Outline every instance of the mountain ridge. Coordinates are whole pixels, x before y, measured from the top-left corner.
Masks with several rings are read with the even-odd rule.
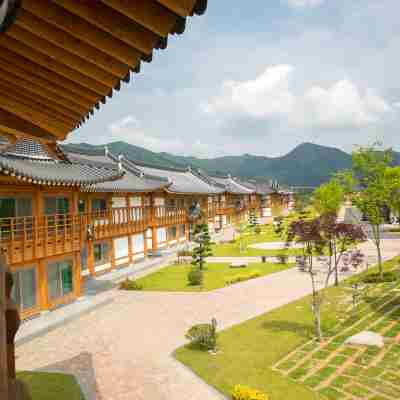
[[[63,145],[65,149],[92,150],[100,150],[107,146],[109,150],[115,154],[125,154],[128,158],[141,162],[149,163],[159,167],[185,167],[190,166],[203,170],[212,175],[225,175],[230,174],[239,178],[264,180],[276,180],[284,184],[296,186],[317,186],[326,181],[336,172],[351,167],[351,155],[342,150],[335,147],[321,145],[308,142],[300,144],[284,155],[276,157],[259,156],[247,154],[232,156],[224,156],[213,158],[202,158],[187,156],[180,156],[165,152],[158,153],[121,141],[117,141],[102,145],[93,145],[85,143],[76,143]],[[400,153],[394,152],[394,162],[400,165]]]

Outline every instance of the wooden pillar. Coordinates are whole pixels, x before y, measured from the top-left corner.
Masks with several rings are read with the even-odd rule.
[[[87,262],[89,271],[91,276],[95,276],[94,259],[94,242],[92,239],[91,241],[87,241]]]
[[[5,278],[6,266],[5,259],[1,254],[0,259],[0,399],[9,399],[8,376],[7,342],[6,319],[6,303],[5,282]]]
[[[152,231],[152,249],[153,253],[157,251],[157,246],[158,248],[157,241],[157,227],[155,226],[153,226],[151,227]]]
[[[114,240],[112,237],[109,242],[110,246],[109,248],[110,248],[111,255],[110,259],[111,269],[114,269],[116,267],[116,263],[115,258],[116,260],[115,253],[115,249]]]
[[[80,251],[75,251],[73,261],[74,261],[73,268],[73,281],[74,293],[77,298],[81,297],[82,293],[82,285],[81,266],[81,262]]]
[[[47,311],[49,308],[48,286],[47,265],[47,264],[44,259],[40,259],[38,263],[38,278],[39,303],[41,311]]]

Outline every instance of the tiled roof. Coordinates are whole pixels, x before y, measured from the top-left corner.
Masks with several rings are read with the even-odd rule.
[[[63,149],[69,160],[73,163],[77,162],[81,163],[84,162],[94,166],[101,166],[110,165],[116,168],[120,164],[124,172],[124,176],[119,180],[97,184],[85,189],[88,191],[101,192],[147,192],[159,190],[170,185],[167,179],[165,179],[144,174],[138,169],[128,160],[119,157],[105,150],[97,151],[95,152],[91,151],[86,154],[82,151],[69,150]]]
[[[223,186],[225,187],[225,191],[231,194],[249,194],[254,193],[254,190],[243,185],[238,182],[232,178],[228,176],[229,177],[216,177],[212,176],[211,179]]]
[[[272,188],[270,184],[266,182],[252,181],[240,181],[241,184],[255,191],[257,194],[264,195],[270,194],[275,192],[277,191],[273,188]]]
[[[200,175],[190,169],[166,168],[160,168],[141,163],[131,160],[132,163],[141,171],[145,174],[165,178],[169,180],[170,184],[168,187],[169,192],[180,194],[218,194],[224,191],[217,185],[212,185]]]
[[[49,185],[66,185],[79,186],[90,185],[111,180],[119,179],[123,174],[115,165],[101,166],[96,166],[85,163],[74,163],[54,159],[41,144],[31,140],[24,140],[18,140],[16,144],[0,153],[0,168],[2,174],[13,176],[20,180],[36,184]]]

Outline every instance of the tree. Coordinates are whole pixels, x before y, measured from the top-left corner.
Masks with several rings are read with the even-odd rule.
[[[400,223],[400,167],[393,167],[387,169],[386,173],[386,177],[387,181],[391,182],[389,202],[389,206],[394,216],[396,217],[397,223]]]
[[[313,200],[314,206],[317,211],[320,215],[331,214],[337,215],[345,199],[344,190],[340,184],[336,179],[333,179],[328,182],[322,185],[314,191],[313,196]]]
[[[366,236],[361,226],[342,222],[337,222],[336,214],[326,214],[320,217],[320,221],[321,235],[328,248],[328,262],[327,285],[333,272],[335,275],[335,284],[337,287],[339,283],[338,270],[339,265],[345,253],[353,246],[366,240]]]
[[[321,234],[320,219],[307,220],[299,219],[290,223],[288,230],[287,241],[288,245],[292,242],[301,243],[303,246],[304,258],[308,260],[307,265],[308,266],[307,271],[310,277],[312,288],[312,311],[313,311],[316,336],[318,340],[322,340],[321,315],[321,308],[324,299],[323,294],[319,286],[318,276],[318,272],[314,267],[313,260],[314,256],[322,254],[323,248],[325,244],[324,239]]]
[[[393,177],[389,172],[390,165],[392,161],[392,150],[387,150],[381,151],[377,148],[378,144],[367,147],[359,147],[352,155],[352,178],[357,186],[357,190],[353,197],[353,202],[358,208],[367,218],[371,228],[372,235],[372,239],[377,251],[378,264],[380,277],[383,278],[383,268],[381,248],[381,234],[382,226],[385,221],[383,214],[383,208],[390,206],[391,197],[393,192]]]
[[[305,213],[308,206],[310,205],[311,201],[311,197],[310,193],[302,192],[304,193],[295,193],[294,196],[294,211],[299,214]]]
[[[362,240],[365,240],[365,234],[360,227],[352,224],[338,223],[334,214],[331,214],[328,219],[328,216],[320,217],[309,220],[299,219],[290,223],[288,230],[287,243],[295,242],[303,245],[304,258],[307,260],[307,271],[310,277],[312,288],[312,309],[314,316],[315,327],[318,340],[322,339],[321,320],[321,309],[324,299],[324,295],[322,290],[328,287],[331,275],[335,272],[337,285],[338,283],[338,266],[342,258],[350,246]],[[323,251],[327,246],[329,250],[329,255],[327,265],[314,266],[314,258],[323,254]],[[351,259],[350,265],[356,269],[361,263],[363,259],[360,252],[356,251]]]
[[[206,258],[212,256],[211,241],[208,229],[208,224],[204,223],[196,225],[193,234],[195,244],[196,242],[196,246],[193,250],[192,255],[192,260],[191,264],[199,270],[202,271],[206,262]]]

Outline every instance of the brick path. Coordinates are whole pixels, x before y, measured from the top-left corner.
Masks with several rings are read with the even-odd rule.
[[[220,395],[173,359],[171,353],[184,342],[184,332],[193,324],[208,321],[213,317],[217,318],[220,329],[233,325],[307,295],[310,291],[309,276],[292,269],[207,293],[163,293],[110,291],[105,294],[113,299],[113,303],[84,316],[17,348],[17,369],[22,370],[39,369],[72,373],[79,379],[88,400],[196,400],[221,399]],[[385,240],[384,245],[384,258],[390,258],[397,254],[399,240]],[[362,246],[366,254],[374,254],[371,243]]]

